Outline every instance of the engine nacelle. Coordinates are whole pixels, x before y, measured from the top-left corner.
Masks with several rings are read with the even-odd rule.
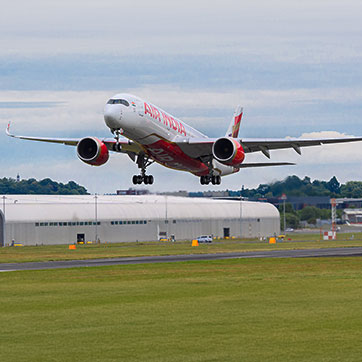
[[[108,161],[109,157],[109,153],[108,149],[104,143],[98,139],[93,137],[87,137],[82,139],[78,142],[77,149],[77,153],[79,158],[84,162],[91,165],[95,166],[99,166],[104,164]]]
[[[239,142],[236,139],[225,137],[216,140],[213,145],[212,150],[213,155],[216,160],[226,165],[235,166],[243,162],[245,158],[245,154],[243,149]]]

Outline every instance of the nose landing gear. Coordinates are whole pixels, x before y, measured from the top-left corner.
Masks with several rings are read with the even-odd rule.
[[[221,183],[221,176],[218,175],[216,176],[205,175],[200,177],[200,181],[201,185],[207,185],[211,182],[214,185],[220,185]]]
[[[120,152],[122,151],[122,147],[119,141],[120,136],[123,134],[123,130],[121,129],[112,129],[111,132],[116,135],[115,136],[116,144],[112,147],[114,147],[114,151]]]

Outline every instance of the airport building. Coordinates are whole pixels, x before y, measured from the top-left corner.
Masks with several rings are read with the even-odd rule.
[[[342,220],[351,224],[361,224],[362,226],[362,209],[344,209],[342,217]]]
[[[266,237],[280,233],[280,217],[279,212],[272,204],[256,202],[228,200],[217,200],[202,198],[192,198],[154,195],[118,196],[97,196],[91,195],[77,196],[39,195],[6,195],[0,197],[0,245],[8,245],[13,242],[25,245],[58,244],[71,244],[82,241],[119,242],[150,241],[173,237],[177,240],[190,240],[201,235],[212,235],[216,237]]]

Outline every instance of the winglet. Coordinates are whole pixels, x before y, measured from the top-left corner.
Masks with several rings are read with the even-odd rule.
[[[10,120],[6,129],[6,133],[8,136],[12,136],[10,133],[10,127],[11,123]]]
[[[226,133],[226,136],[229,137],[237,138],[238,136],[241,123],[241,119],[243,114],[243,106],[242,108],[239,104],[236,109],[232,120]]]

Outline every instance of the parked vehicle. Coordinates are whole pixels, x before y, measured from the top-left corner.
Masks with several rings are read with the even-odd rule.
[[[201,235],[203,236],[199,236],[197,239],[198,242],[201,243],[211,243],[212,241],[212,236],[206,235]]]

